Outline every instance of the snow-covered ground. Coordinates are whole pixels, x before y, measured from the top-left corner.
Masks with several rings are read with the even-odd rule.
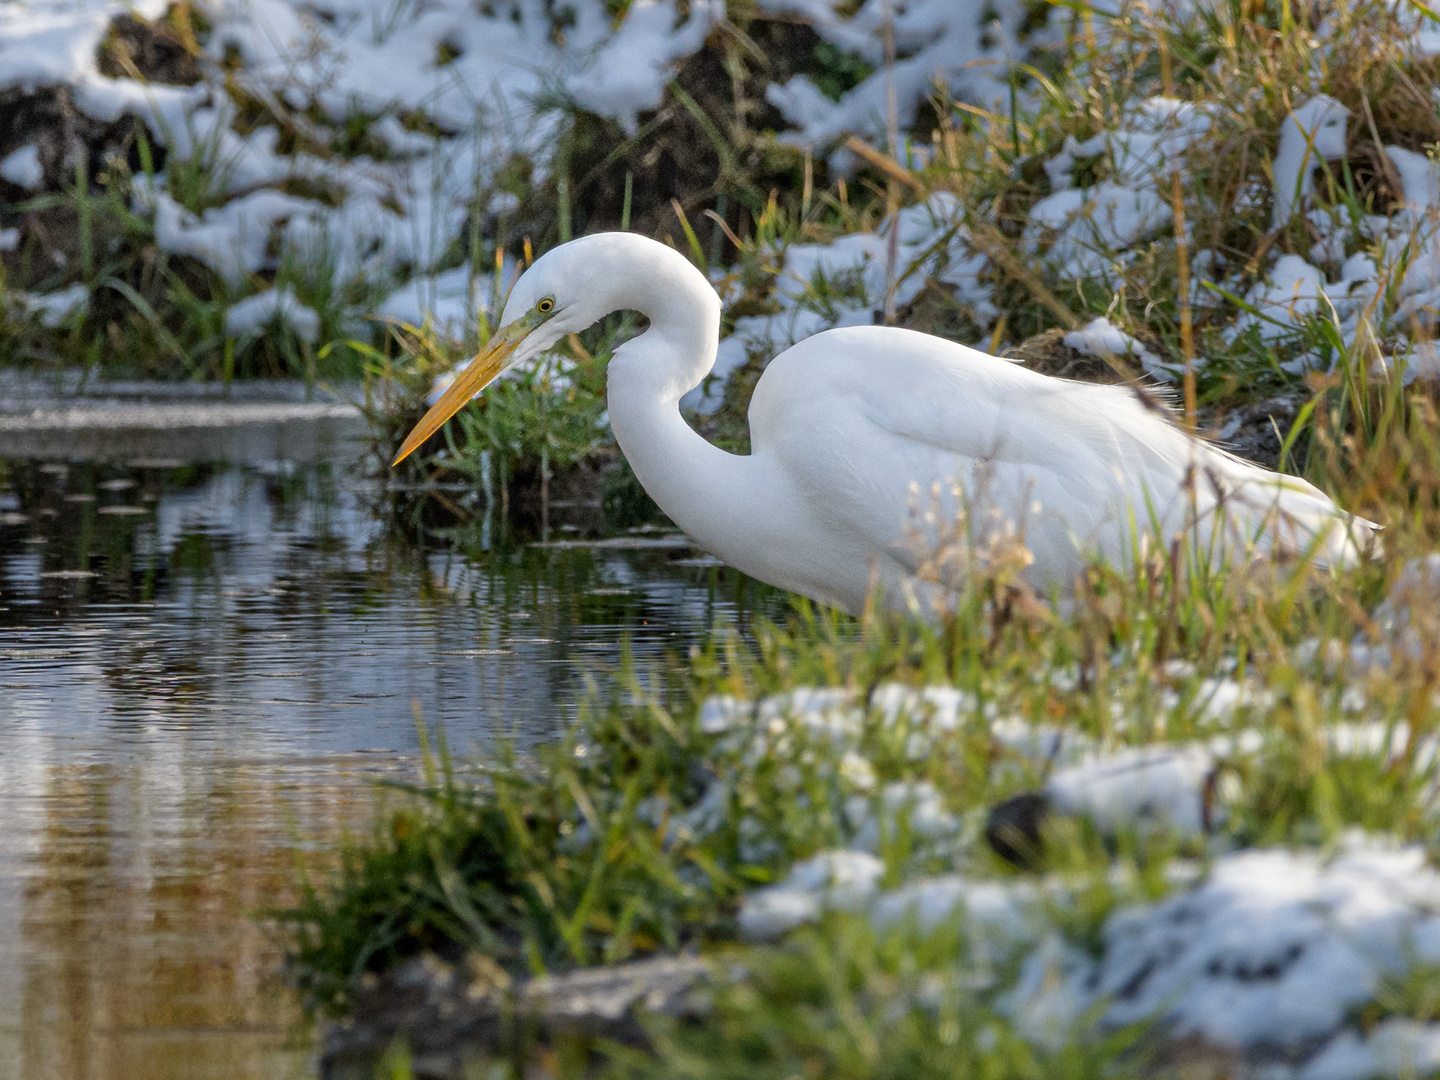
[[[739,933],[750,941],[775,941],[833,911],[862,915],[879,927],[962,925],[971,944],[972,979],[990,982],[1002,1010],[1029,1039],[1053,1049],[1102,1030],[1152,1022],[1177,1039],[1198,1039],[1279,1080],[1348,1080],[1433,1073],[1440,1068],[1440,1025],[1397,1012],[1378,1024],[1360,1023],[1361,1013],[1414,972],[1440,968],[1440,875],[1425,848],[1354,829],[1324,847],[1245,847],[1229,827],[1231,814],[1246,798],[1240,778],[1273,775],[1295,751],[1296,735],[1273,721],[1281,697],[1254,676],[1224,672],[1198,679],[1192,664],[1172,661],[1150,717],[1122,690],[1113,690],[1112,737],[1102,740],[1065,725],[1032,722],[966,690],[882,683],[867,695],[845,688],[800,687],[754,700],[714,695],[700,708],[699,727],[718,739],[701,793],[684,807],[646,806],[671,843],[693,841],[738,819],[743,858],[762,860],[780,850],[767,806],[743,795],[750,774],[771,776],[770,802],[797,806],[809,821],[833,820],[840,843],[792,864],[779,880],[748,893],[738,914]],[[1147,900],[1119,870],[1113,884],[1122,899],[1098,929],[1099,950],[1077,943],[1056,914],[1070,909],[1086,878],[1069,872],[1022,876],[996,873],[994,860],[979,856],[985,812],[955,812],[954,768],[931,780],[882,780],[884,754],[899,748],[911,776],[921,774],[939,750],[963,743],[979,750],[993,780],[1038,795],[1048,816],[1086,820],[1105,837],[1168,833],[1184,856],[1168,861],[1166,895]],[[1440,556],[1408,563],[1374,613],[1375,635],[1298,650],[1297,663],[1353,675],[1325,712],[1313,744],[1326,759],[1410,770],[1421,782],[1416,811],[1440,825],[1440,735],[1415,732],[1366,689],[1365,673],[1400,649],[1418,662],[1436,630],[1433,613],[1440,601]],[[1026,676],[1063,692],[1075,688],[1076,672],[1035,670]],[[1191,732],[1179,741],[1144,742],[1155,729]]]
[[[725,15],[723,0],[634,0],[618,22],[599,0],[557,6],[542,0],[511,0],[478,6],[463,0],[207,0],[197,6],[211,26],[196,86],[173,86],[102,75],[96,52],[113,18],[129,11],[151,20],[164,14],[164,0],[20,0],[0,6],[0,93],[67,88],[80,112],[99,122],[136,115],[168,153],[168,170],[200,160],[212,189],[199,215],[181,206],[164,171],[136,187],[135,208],[153,221],[160,248],[199,259],[241,294],[260,290],[286,258],[372,298],[349,315],[432,320],[446,332],[462,338],[497,301],[495,279],[447,264],[468,213],[502,212],[515,202],[497,177],[518,156],[544,176],[567,101],[636,131],[641,114],[659,105],[678,64],[696,52]],[[1414,340],[1440,302],[1440,166],[1423,155],[1391,144],[1383,147],[1403,190],[1402,204],[1387,216],[1353,220],[1344,206],[1316,206],[1314,169],[1344,155],[1348,128],[1363,121],[1325,94],[1310,94],[1281,123],[1269,194],[1274,228],[1303,215],[1317,238],[1310,252],[1268,255],[1258,267],[1229,266],[1196,246],[1190,218],[1192,294],[1198,307],[1237,293],[1248,305],[1231,330],[1284,344],[1313,319],[1334,320],[1347,344],[1373,342],[1376,366],[1406,365],[1406,379],[1440,374],[1436,349]],[[883,146],[892,117],[903,133],[936,85],[982,109],[1000,105],[1009,91],[1005,65],[1062,39],[1063,10],[1022,35],[1023,3],[970,0],[759,0],[763,14],[808,20],[822,40],[869,63],[876,70],[836,100],[803,75],[770,86],[766,96],[791,126],[780,141],[826,157],[841,174],[855,163],[842,141],[853,133]],[[869,321],[888,298],[902,306],[932,281],[953,294],[981,334],[1000,318],[989,260],[964,228],[965,208],[942,192],[877,231],[775,252],[774,314],[741,318],[720,353],[715,376],[686,401],[703,412],[719,406],[724,379],[740,364],[829,326]],[[1156,240],[1174,232],[1170,176],[1214,127],[1221,105],[1150,96],[1133,100],[1113,127],[1082,141],[1071,137],[1043,164],[1051,191],[1031,208],[1019,253],[1060,278],[1115,279]],[[235,89],[314,129],[317,144],[358,117],[385,154],[349,158],[283,151],[277,124],[239,125]],[[30,191],[60,185],[67,166],[27,144],[1,147],[0,177]],[[1083,334],[1086,351],[1130,350],[1157,378],[1174,377],[1176,359],[1134,350],[1105,322]],[[1440,50],[1440,26],[1419,10],[1398,16],[1416,58]],[[61,298],[21,298],[22,305],[54,324],[85,308],[68,292]],[[1289,353],[1290,371],[1331,367],[1335,355],[1311,348]],[[809,286],[822,279],[847,283],[839,303],[815,304]],[[264,309],[311,327],[298,299],[276,298]],[[1077,164],[1099,160],[1101,180],[1077,182]],[[226,319],[234,333],[251,326],[253,305]],[[901,149],[902,158],[923,163],[925,148]],[[297,193],[323,186],[326,199]],[[900,232],[892,257],[888,228]]]
[[[468,212],[505,209],[514,198],[496,183],[498,172],[519,155],[544,176],[563,115],[545,103],[573,103],[635,132],[640,114],[657,107],[678,63],[698,50],[725,10],[720,0],[652,0],[635,0],[617,23],[600,0],[557,6],[542,0],[512,0],[478,6],[466,0],[204,0],[196,6],[211,27],[196,86],[175,86],[101,74],[96,54],[112,20],[128,12],[152,20],[164,15],[165,0],[30,0],[0,6],[0,93],[34,94],[65,87],[82,114],[101,122],[135,115],[168,154],[168,172],[185,162],[202,162],[212,188],[199,215],[181,205],[164,170],[136,191],[136,209],[154,221],[156,241],[166,251],[196,258],[241,291],[255,287],[288,256],[332,276],[335,283],[397,289],[378,309],[394,318],[430,315],[447,331],[473,328],[478,310],[492,305],[490,281],[461,283],[443,261]],[[850,132],[875,136],[885,130],[887,87],[895,87],[903,124],[939,80],[957,93],[989,100],[1004,86],[998,64],[1013,43],[1022,5],[961,0],[913,0],[894,9],[893,40],[903,58],[888,76],[877,72],[834,102],[801,76],[772,88],[771,99],[795,127],[785,140],[824,153]],[[879,66],[884,56],[888,4],[872,0],[843,16],[831,0],[762,0],[765,13],[809,19],[822,38]],[[313,128],[317,143],[359,116],[386,151],[382,160],[281,151],[281,130],[273,123],[237,131],[236,89]],[[32,192],[74,179],[67,162],[43,161],[36,144],[5,147],[0,176]],[[324,185],[326,201],[291,193],[302,184]],[[30,305],[46,313],[78,308],[38,299]],[[229,321],[248,327],[248,308]],[[272,310],[296,310],[276,300]]]

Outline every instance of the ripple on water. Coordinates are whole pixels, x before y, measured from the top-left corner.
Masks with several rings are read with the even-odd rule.
[[[287,895],[296,848],[320,853],[369,819],[374,779],[413,775],[416,714],[444,725],[451,745],[481,749],[496,736],[524,744],[551,736],[573,717],[585,670],[614,669],[626,634],[639,661],[672,654],[718,625],[735,626],[741,578],[674,561],[678,540],[646,534],[642,544],[579,544],[488,552],[426,549],[392,539],[369,482],[332,467],[186,466],[164,461],[134,466],[0,462],[0,745],[0,1076],[212,1079],[309,1076],[309,1043],[289,995],[276,984],[277,950],[249,916]]]

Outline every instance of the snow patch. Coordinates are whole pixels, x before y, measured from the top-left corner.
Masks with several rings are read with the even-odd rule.
[[[289,288],[279,287],[252,296],[229,307],[225,316],[225,331],[229,336],[258,336],[268,327],[276,323],[288,326],[300,340],[312,343],[317,340],[320,330],[320,317],[313,309],[303,304]]]
[[[13,152],[0,161],[0,177],[18,186],[32,191],[40,188],[44,181],[44,171],[39,158],[39,147],[32,143]]]
[[[18,297],[25,309],[38,318],[41,324],[49,328],[56,328],[65,324],[74,316],[88,311],[90,300],[89,290],[82,284],[75,284],[65,289],[45,294],[19,293]]]

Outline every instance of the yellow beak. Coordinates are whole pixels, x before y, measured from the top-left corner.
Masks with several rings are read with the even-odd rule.
[[[506,361],[533,328],[523,319],[514,322],[494,334],[485,348],[467,365],[441,397],[427,412],[405,440],[392,466],[396,466],[418,448],[468,402],[494,380],[504,369]]]

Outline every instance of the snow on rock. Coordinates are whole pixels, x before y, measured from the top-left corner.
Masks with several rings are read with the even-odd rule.
[[[1128,829],[1172,829],[1183,838],[1207,834],[1215,823],[1211,800],[1216,764],[1209,751],[1198,745],[1176,746],[1156,745],[1099,755],[1055,771],[1044,788],[1052,806],[1061,813],[1088,817],[1102,832],[1113,834]]]
[[[320,317],[314,310],[301,302],[289,288],[279,287],[254,295],[229,307],[225,316],[225,331],[230,336],[257,336],[272,324],[279,323],[286,325],[302,340],[313,343],[318,338],[320,330]]]
[[[820,37],[871,62],[877,70],[833,102],[802,75],[767,90],[767,98],[797,130],[782,134],[783,141],[809,149],[827,150],[848,133],[882,139],[887,129],[888,95],[893,91],[900,128],[909,128],[919,107],[939,84],[956,97],[992,108],[1007,92],[1003,76],[1005,60],[1019,51],[1018,29],[1026,14],[1023,5],[1012,2],[991,3],[978,0],[911,0],[904,4],[883,0],[866,0],[845,16],[840,14],[849,5],[828,0],[760,0],[759,7],[776,15],[800,15],[811,21]],[[891,28],[898,59],[887,72],[883,67],[887,21]],[[844,156],[832,159],[833,164],[843,164]]]
[[[1103,317],[1098,317],[1081,329],[1064,334],[1063,344],[1087,355],[1102,357],[1134,356],[1147,372],[1173,381],[1175,375],[1162,361],[1131,336]]]
[[[1440,1071],[1440,1024],[1423,1024],[1395,1016],[1380,1022],[1367,1036],[1353,1031],[1344,1031],[1299,1071],[1297,1080],[1371,1080],[1382,1077],[1425,1077]]]
[[[624,21],[581,71],[569,79],[566,87],[579,105],[601,116],[614,116],[629,136],[638,132],[638,113],[658,108],[673,65],[699,49],[712,26],[725,15],[723,0],[692,0],[687,19],[680,20],[674,0],[636,0],[629,7]]]
[[[1278,148],[1273,165],[1274,198],[1272,228],[1281,228],[1314,192],[1314,169],[1322,162],[1334,161],[1346,155],[1346,128],[1349,111],[1337,101],[1325,95],[1317,95],[1294,109],[1282,124]]]
[[[1265,1045],[1301,1048],[1329,1038],[1343,1026],[1352,1010],[1372,999],[1384,975],[1401,972],[1411,964],[1440,962],[1440,879],[1420,848],[1388,848],[1377,842],[1359,841],[1330,861],[1317,853],[1265,848],[1220,857],[1199,884],[1160,901],[1116,911],[1106,922],[1102,958],[1071,973],[1064,991],[1075,1002],[1091,1008],[1105,1002],[1104,1023],[1117,1026],[1160,1019],[1177,1039],[1194,1036],[1216,1045],[1248,1050]]]
[[[1179,168],[1190,145],[1210,128],[1211,118],[1204,108],[1160,96],[1141,101],[1124,126],[1080,142],[1068,136],[1060,152],[1045,164],[1053,192],[1033,206],[1023,239],[1029,249],[1040,252],[1066,277],[1105,276],[1111,263],[1132,245],[1172,222],[1169,192],[1169,173]],[[1098,157],[1109,158],[1111,176],[1088,189],[1075,188],[1073,174],[1077,162]]]
[[[0,176],[11,183],[28,190],[37,190],[44,182],[44,173],[40,160],[38,146],[31,144],[13,152],[0,161]]]

